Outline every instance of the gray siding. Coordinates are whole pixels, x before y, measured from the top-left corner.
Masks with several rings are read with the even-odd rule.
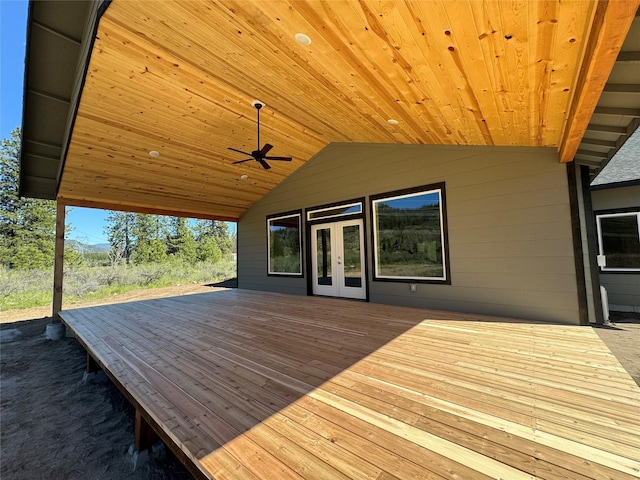
[[[633,311],[640,312],[640,273],[600,273],[600,281],[607,291],[610,310],[619,311]],[[640,211],[640,186],[631,186],[592,191],[593,208],[596,213],[602,210],[613,210],[627,208],[635,208]]]
[[[245,213],[238,222],[238,271],[240,288],[278,291],[301,294],[307,294],[307,279],[275,278],[266,276],[266,215],[445,181],[446,191],[451,277],[452,285],[419,284],[417,293],[411,293],[408,283],[374,282],[369,279],[370,301],[375,302],[554,321],[577,324],[579,319],[566,167],[560,163],[555,149],[541,148],[342,144],[331,144],[268,194]],[[371,234],[367,201],[366,225],[369,272],[371,272]]]
[[[592,196],[593,210],[596,211],[636,207],[640,208],[640,185],[623,187],[598,190],[592,191]]]

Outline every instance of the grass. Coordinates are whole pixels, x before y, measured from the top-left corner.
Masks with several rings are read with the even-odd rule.
[[[214,264],[204,263],[189,264],[177,261],[157,264],[78,267],[65,269],[63,283],[63,300],[67,305],[89,300],[97,300],[132,290],[144,288],[156,288],[191,283],[195,284],[219,282],[236,276],[236,264],[229,259]],[[0,269],[0,311],[50,305],[52,300],[53,271],[21,271]]]

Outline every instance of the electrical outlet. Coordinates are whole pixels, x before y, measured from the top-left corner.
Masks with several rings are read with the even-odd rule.
[[[416,291],[417,293],[417,284],[410,284],[410,291],[415,293]]]

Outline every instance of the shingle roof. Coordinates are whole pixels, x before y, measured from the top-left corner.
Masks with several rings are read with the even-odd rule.
[[[640,180],[640,128],[632,134],[620,149],[591,183],[591,186],[610,184]]]

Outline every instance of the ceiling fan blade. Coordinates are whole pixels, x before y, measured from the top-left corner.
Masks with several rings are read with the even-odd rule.
[[[260,151],[260,156],[264,157],[273,147],[273,146],[267,143],[263,147]]]
[[[262,159],[258,159],[257,161],[262,165],[265,170],[267,170],[271,168],[269,164],[265,161]]]
[[[291,161],[292,157],[271,156],[265,156],[264,159],[270,160],[287,161]]]
[[[231,147],[226,147],[230,150],[247,155],[252,156],[252,154],[251,153],[242,151]]]
[[[234,164],[238,164],[253,160],[256,160],[253,157],[251,158],[246,159],[233,162],[231,163]]]

